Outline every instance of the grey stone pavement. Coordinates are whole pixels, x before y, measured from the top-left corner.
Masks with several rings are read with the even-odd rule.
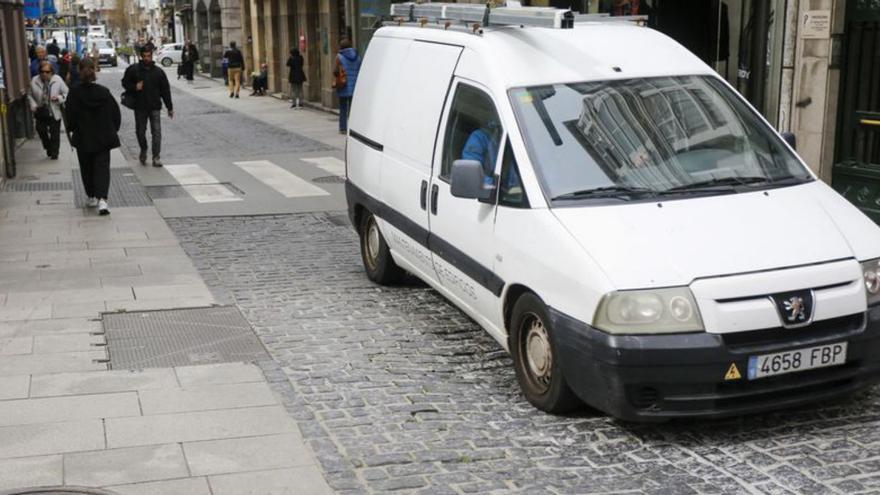
[[[78,173],[70,148],[63,144],[60,161],[47,160],[37,140],[31,140],[18,151],[18,178],[5,182],[0,197],[0,492],[31,487],[64,486],[103,487],[121,494],[210,494],[331,493],[294,420],[282,405],[284,388],[271,379],[272,367],[264,363],[234,363],[142,369],[108,369],[113,363],[112,351],[108,352],[102,316],[108,313],[212,306],[218,303],[154,206],[124,207],[125,199],[111,196],[111,216],[99,217],[93,209],[77,208],[74,194]],[[112,153],[114,179],[135,177],[121,153]]]
[[[720,421],[677,421],[660,425],[630,425],[589,410],[557,417],[536,411],[520,396],[508,355],[474,323],[428,287],[412,279],[396,287],[377,287],[363,276],[355,234],[345,219],[340,189],[320,184],[332,197],[272,199],[272,205],[215,205],[179,203],[164,205],[156,198],[140,242],[163,238],[191,264],[173,262],[183,273],[149,283],[169,286],[154,292],[154,298],[174,293],[173,284],[190,285],[190,296],[239,308],[272,358],[268,362],[156,369],[137,372],[103,370],[102,351],[88,350],[74,362],[87,370],[58,369],[60,358],[28,358],[47,346],[38,336],[57,337],[59,347],[67,335],[98,330],[97,312],[119,304],[120,292],[101,292],[103,309],[96,303],[85,316],[69,316],[69,304],[41,305],[38,313],[14,305],[0,311],[0,334],[26,338],[5,345],[18,355],[0,357],[0,420],[21,423],[0,429],[0,488],[30,472],[58,473],[59,461],[65,482],[139,486],[128,493],[309,493],[327,488],[340,493],[644,493],[719,494],[880,493],[880,395],[876,388],[844,401]],[[309,182],[319,173],[300,157],[342,156],[332,117],[318,112],[293,112],[271,97],[229,100],[216,82],[202,79],[190,86],[173,81],[181,120],[164,121],[171,135],[186,132],[175,125],[205,125],[212,115],[234,127],[210,127],[221,138],[200,152],[217,160],[204,166],[239,189],[248,188],[233,164],[240,160],[269,160]],[[0,192],[0,250],[8,271],[27,270],[30,255],[12,249],[33,234],[20,225],[42,225],[44,213],[10,222],[12,193]],[[33,202],[78,219],[63,222],[66,230],[99,220],[71,207],[61,192],[46,192],[30,198],[28,208],[41,212]],[[174,186],[166,172],[129,163],[130,172],[144,183]],[[0,298],[9,302],[33,283],[36,263],[28,274],[4,283]],[[99,392],[109,404],[99,406],[89,400],[49,409],[43,396],[61,400]],[[103,425],[107,443],[73,447],[89,454],[69,453],[65,444],[101,431]],[[190,163],[201,157],[169,146],[165,163]],[[50,275],[46,279],[72,285],[69,298],[87,287],[81,279]],[[137,275],[114,272],[103,277],[129,278],[132,302],[139,305]],[[123,235],[136,221],[118,223],[114,235]],[[128,158],[134,137],[126,130],[124,153]],[[40,233],[56,244],[76,239]],[[253,188],[251,194],[269,197],[278,192]],[[208,383],[192,379],[192,373],[211,376]],[[83,425],[68,430],[67,415]],[[126,247],[116,256],[140,256]],[[122,219],[125,208],[116,208],[112,220]],[[102,469],[111,461],[127,467]]]

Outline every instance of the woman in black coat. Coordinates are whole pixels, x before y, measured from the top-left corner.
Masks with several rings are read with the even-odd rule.
[[[304,65],[304,59],[297,49],[291,49],[289,58],[287,62],[289,69],[289,80],[291,87],[291,108],[302,108],[303,90],[303,84],[306,80],[306,76],[303,69]]]
[[[181,57],[185,79],[190,83],[192,83],[194,76],[194,67],[199,58],[199,53],[195,46],[191,41],[187,41],[184,47]]]
[[[110,150],[120,146],[118,133],[121,123],[120,109],[115,99],[108,89],[96,83],[95,65],[91,59],[84,58],[79,65],[80,86],[70,91],[67,101],[67,119],[71,142],[76,149],[83,183],[88,199],[88,206],[97,207],[100,215],[109,215],[109,209],[107,201],[110,179]]]

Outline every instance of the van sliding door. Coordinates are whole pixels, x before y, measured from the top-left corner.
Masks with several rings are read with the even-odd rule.
[[[438,128],[445,100],[462,47],[422,41],[411,41],[405,57],[401,60],[387,60],[389,70],[394,66],[399,67],[399,76],[395,82],[396,88],[385,111],[389,112],[384,138],[384,152],[381,181],[382,200],[392,213],[382,220],[381,228],[395,259],[405,268],[432,280],[438,279],[428,247],[431,167]]]

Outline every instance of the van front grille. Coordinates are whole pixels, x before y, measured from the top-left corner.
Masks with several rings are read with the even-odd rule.
[[[786,329],[782,327],[750,331],[727,333],[721,336],[725,344],[730,347],[756,346],[779,343],[796,340],[800,343],[805,341],[820,340],[826,338],[834,338],[851,335],[863,330],[866,315],[862,313],[815,322],[806,327],[795,329]]]

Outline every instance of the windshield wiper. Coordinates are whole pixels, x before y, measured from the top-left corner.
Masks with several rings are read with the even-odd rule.
[[[739,177],[728,177],[711,179],[692,183],[674,187],[659,192],[660,194],[682,192],[686,191],[715,190],[729,190],[728,186],[734,186],[754,184],[761,184],[772,183],[773,179],[767,177],[757,176],[741,176]]]
[[[651,189],[634,187],[620,186],[606,186],[597,188],[580,190],[559,195],[551,198],[552,201],[559,200],[572,200],[602,197],[614,197],[623,198],[630,197],[634,195],[640,195],[649,194],[653,195],[657,192]]]

